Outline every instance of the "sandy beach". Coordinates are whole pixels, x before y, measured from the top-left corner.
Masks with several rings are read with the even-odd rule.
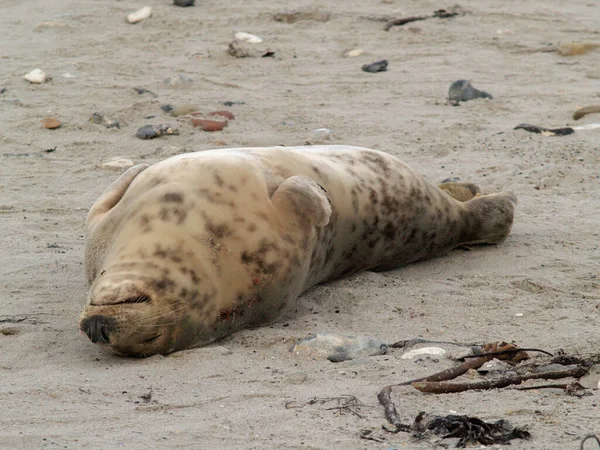
[[[374,336],[388,343],[413,338],[476,343],[503,341],[581,356],[597,355],[600,341],[600,128],[558,137],[513,129],[524,122],[551,128],[599,123],[600,114],[591,114],[576,122],[571,117],[576,108],[600,103],[600,49],[576,56],[561,56],[555,49],[567,42],[600,43],[600,9],[592,0],[462,1],[463,15],[417,21],[383,31],[386,20],[428,14],[453,5],[426,1],[301,1],[290,3],[257,0],[218,2],[199,0],[194,7],[177,7],[167,0],[128,1],[2,0],[0,7],[0,401],[0,448],[362,449],[442,449],[438,444],[382,431],[385,418],[376,396],[383,386],[435,373],[455,364],[447,358],[400,359],[402,351],[337,363],[298,357],[288,351],[291,344],[310,333],[327,332]],[[300,298],[294,308],[270,326],[242,331],[211,346],[145,359],[118,358],[104,352],[79,333],[78,318],[87,298],[83,269],[84,221],[90,205],[121,172],[101,167],[116,157],[150,164],[179,153],[227,147],[307,144],[351,144],[377,149],[399,157],[436,184],[451,176],[480,185],[485,192],[512,190],[520,200],[512,233],[502,245],[455,250],[444,256],[387,273],[366,272],[314,288]],[[410,424],[421,410],[444,416],[452,411],[490,421],[504,419],[531,432],[531,441],[512,440],[511,449],[577,450],[583,436],[600,432],[599,390],[577,399],[560,389],[517,390],[506,389],[435,395],[404,388],[392,395],[403,421]],[[206,132],[192,126],[189,116],[171,117],[160,106],[190,103],[203,112],[226,109],[236,116],[222,132]],[[494,96],[451,106],[445,103],[450,83],[462,78]],[[235,59],[227,48],[240,30],[262,37],[262,44],[243,44],[251,55]],[[274,14],[301,10],[328,12],[328,21],[276,22]],[[166,124],[179,128],[179,134],[150,140],[137,139],[136,131],[145,124]],[[152,16],[136,24],[127,23],[126,16],[144,6],[152,6]],[[388,71],[366,74],[361,66],[387,58]],[[33,85],[22,77],[38,67],[51,79]],[[117,129],[89,121],[94,112],[120,123]],[[355,396],[360,406],[340,409],[339,396]],[[47,116],[59,119],[60,129],[45,129],[40,122]],[[360,438],[366,429],[379,441]],[[360,48],[359,56],[346,54]]]

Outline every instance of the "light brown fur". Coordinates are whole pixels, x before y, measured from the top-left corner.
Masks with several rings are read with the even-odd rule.
[[[386,270],[444,253],[462,243],[500,243],[510,232],[517,198],[509,192],[482,196],[476,186],[466,183],[447,183],[436,188],[396,158],[374,150],[345,146],[318,146],[216,150],[179,155],[147,168],[139,165],[129,170],[102,195],[90,210],[86,226],[85,272],[90,289],[88,302],[79,324],[93,340],[120,354],[143,356],[158,353],[162,354],[211,342],[246,326],[264,323],[274,318],[310,286],[363,270]]]

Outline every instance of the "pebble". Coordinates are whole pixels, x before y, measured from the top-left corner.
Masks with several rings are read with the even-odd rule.
[[[219,116],[227,118],[229,120],[234,120],[235,118],[233,114],[229,111],[225,110],[218,110],[220,111],[216,111],[210,112],[207,114],[210,116]]]
[[[295,23],[299,21],[304,21],[308,20],[320,22],[327,22],[330,17],[330,13],[322,11],[314,10],[316,11],[297,11],[289,13],[278,13],[273,16],[273,19],[276,21],[291,24]]]
[[[47,80],[47,76],[41,69],[37,68],[24,75],[24,79],[30,82],[30,83],[39,84],[43,83]]]
[[[326,333],[310,334],[307,338],[300,340],[290,348],[290,352],[297,355],[306,356],[313,359],[327,359],[332,362],[337,362],[346,361],[361,357],[369,356],[382,355],[387,353],[388,348],[386,344],[379,340],[371,337]]]
[[[313,133],[319,137],[325,139],[329,139],[333,134],[333,130],[332,130],[328,128],[321,128],[313,130]]]
[[[299,371],[301,372],[296,372],[288,374],[285,376],[285,380],[289,383],[294,384],[300,384],[304,382],[308,379],[308,373],[304,372]]]
[[[170,112],[172,116],[177,117],[184,115],[190,114],[198,110],[197,106],[193,104],[180,104],[171,108]],[[164,111],[167,112],[169,111]]]
[[[449,88],[448,95],[448,102],[456,107],[461,101],[468,101],[473,99],[482,98],[486,98],[493,99],[492,95],[487,92],[479,90],[473,87],[469,81],[465,80],[459,80],[452,82]]]
[[[132,160],[124,158],[119,158],[111,160],[102,163],[101,167],[105,169],[114,170],[121,171],[119,170],[127,169],[133,167],[134,163]]]
[[[127,21],[132,24],[138,23],[139,22],[148,18],[152,15],[152,8],[148,6],[146,6],[135,12],[128,15],[127,17]]]
[[[252,44],[258,44],[263,42],[263,39],[255,35],[245,32],[238,32],[235,34],[235,38],[241,41],[243,41]]]
[[[165,135],[178,135],[179,133],[178,129],[175,128],[168,124],[162,124],[158,125],[147,125],[143,126],[136,131],[136,137],[142,139],[151,139],[159,137]]]
[[[173,106],[169,104],[168,104],[161,105],[160,109],[166,113],[169,113],[173,110]]]
[[[345,53],[344,55],[348,57],[357,57],[363,54],[364,52],[364,50],[360,48],[356,48],[358,49],[353,49],[346,52]]]
[[[232,56],[236,58],[244,58],[249,56],[249,51],[238,41],[233,41],[229,44],[228,49],[228,53]]]
[[[69,73],[65,73],[64,75],[63,73],[63,77],[69,79],[75,78],[75,76]]]
[[[194,6],[195,2],[195,0],[174,0],[173,3],[174,5],[183,7]]]
[[[596,49],[600,47],[600,44],[594,43],[584,43],[572,42],[570,43],[565,43],[560,45],[557,50],[557,53],[562,56],[567,56],[582,55]]]
[[[412,359],[418,356],[434,356],[445,357],[447,353],[444,349],[437,347],[422,347],[424,348],[415,349],[405,352],[401,357],[401,359]]]
[[[61,122],[57,118],[51,117],[45,117],[41,122],[45,129],[56,129],[60,127],[61,126]]]
[[[375,73],[385,71],[387,70],[388,62],[388,61],[384,59],[385,60],[381,60],[368,64],[366,64],[362,66],[362,70],[369,73]]]
[[[193,79],[184,75],[179,75],[175,77],[170,77],[165,79],[164,82],[165,83],[173,86],[177,86],[189,84],[193,83]]]
[[[93,123],[103,125],[107,128],[119,128],[120,130],[120,124],[118,121],[114,120],[110,120],[105,117],[102,113],[95,112],[90,118],[89,121]]]
[[[192,118],[192,125],[195,127],[201,127],[203,131],[209,132],[222,131],[227,125],[227,121],[219,121],[204,119]]]

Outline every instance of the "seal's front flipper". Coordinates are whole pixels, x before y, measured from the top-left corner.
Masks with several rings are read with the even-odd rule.
[[[327,196],[325,189],[313,180],[309,178],[301,176],[295,176],[285,179],[273,194],[271,199],[276,208],[284,215],[281,222],[285,224],[290,222],[290,220],[294,222],[303,229],[313,227],[323,227],[328,224],[332,213],[332,209],[331,204]]]
[[[481,189],[476,185],[472,183],[464,182],[446,182],[439,185],[438,184],[438,188],[444,191],[452,197],[461,202],[465,202],[474,198],[482,195]]]

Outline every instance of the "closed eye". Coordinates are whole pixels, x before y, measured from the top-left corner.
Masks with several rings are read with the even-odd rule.
[[[148,303],[152,301],[151,297],[150,297],[146,295],[140,295],[132,297],[130,297],[123,300],[114,303],[110,303],[113,305],[126,304],[131,304]]]

